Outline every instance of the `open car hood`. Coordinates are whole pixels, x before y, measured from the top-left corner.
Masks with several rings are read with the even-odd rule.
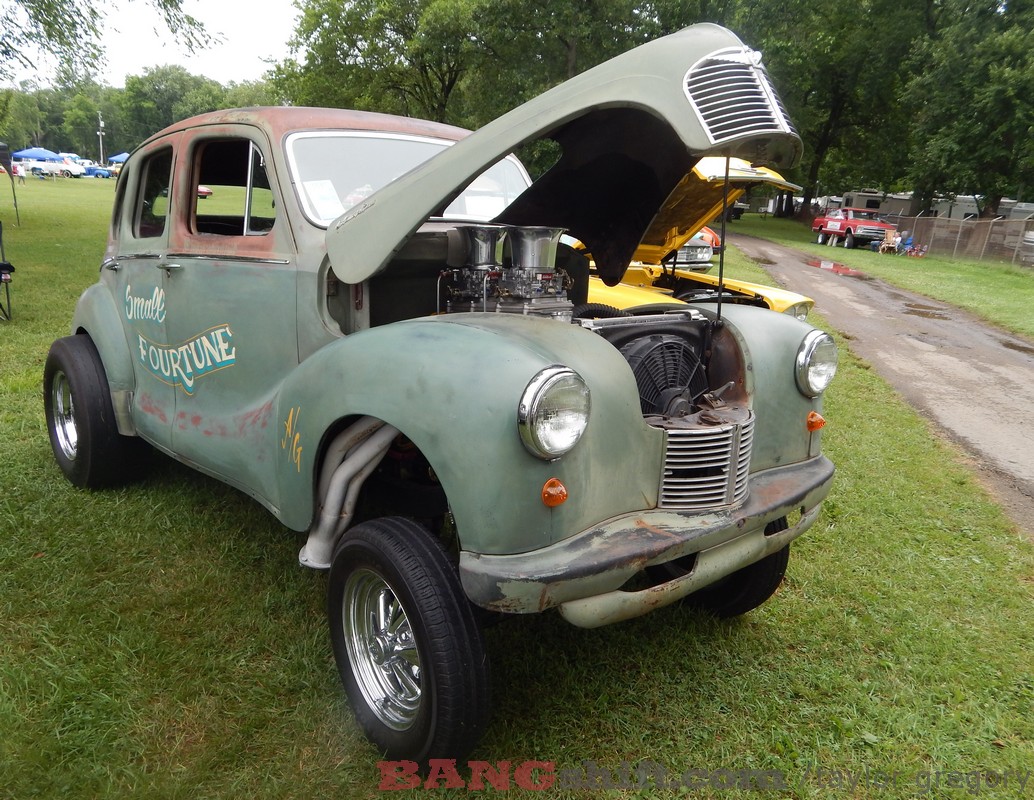
[[[727,162],[724,157],[707,156],[700,159],[667,199],[655,217],[636,250],[633,260],[644,264],[658,264],[692,238],[707,224],[721,215],[725,202],[725,189]],[[801,187],[786,180],[771,168],[753,166],[742,158],[728,158],[728,201],[730,205],[754,185],[763,184],[790,191],[799,191]]]
[[[493,121],[375,193],[334,221],[327,230],[327,252],[338,276],[347,283],[359,283],[386,268],[395,254],[425,221],[437,215],[481,172],[519,147],[542,138],[555,140],[563,151],[558,161],[493,221],[503,224],[562,228],[583,243],[595,262],[597,273],[609,286],[618,283],[640,245],[670,253],[670,243],[689,229],[688,220],[700,218],[696,195],[704,174],[693,170],[706,156],[735,156],[748,164],[786,168],[797,162],[803,147],[759,60],[730,30],[704,23],[640,46],[567,81]]]

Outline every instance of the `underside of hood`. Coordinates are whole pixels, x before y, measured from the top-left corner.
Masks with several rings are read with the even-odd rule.
[[[635,252],[634,260],[641,263],[659,264],[699,232],[704,226],[720,217],[726,202],[726,181],[728,181],[728,204],[733,203],[750,188],[759,185],[767,185],[782,191],[800,192],[801,187],[786,180],[774,170],[753,166],[740,158],[704,157],[699,160],[668,196],[653,219]]]
[[[715,204],[698,196],[708,183],[694,168],[707,156],[722,156],[735,157],[749,164],[788,168],[799,159],[802,145],[755,52],[747,49],[734,34],[716,25],[702,24],[638,47],[564,83],[499,118],[383,188],[335,221],[327,232],[328,254],[340,279],[355,284],[384,269],[404,243],[424,222],[448,205],[477,175],[511,152],[539,139],[554,139],[561,147],[561,158],[494,221],[504,224],[559,227],[582,242],[591,254],[599,276],[609,285],[618,283],[641,245],[668,253],[677,237],[689,238],[710,218],[705,215]]]

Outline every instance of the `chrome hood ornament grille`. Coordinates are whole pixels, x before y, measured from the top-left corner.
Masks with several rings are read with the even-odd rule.
[[[745,136],[763,136],[767,134],[798,134],[793,125],[761,62],[761,54],[746,47],[733,47],[710,54],[693,65],[685,76],[686,95],[696,110],[711,142],[716,145],[740,139]]]

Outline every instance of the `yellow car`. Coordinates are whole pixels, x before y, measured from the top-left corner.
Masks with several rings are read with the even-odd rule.
[[[641,243],[636,252],[636,259],[625,272],[619,284],[609,287],[597,276],[590,279],[588,298],[589,308],[583,313],[594,314],[606,313],[604,306],[636,314],[654,309],[660,304],[715,303],[718,296],[719,277],[679,266],[677,259],[678,250],[710,221],[721,216],[725,198],[725,158],[708,157],[701,160],[683,182],[683,191],[660,212],[682,222],[673,222],[662,240]],[[765,285],[730,279],[722,281],[722,302],[758,305],[805,320],[814,304],[812,299],[797,293]],[[764,184],[792,191],[800,188],[770,169],[753,167],[743,159],[731,158],[729,162],[729,188],[727,201],[730,206],[753,185]]]

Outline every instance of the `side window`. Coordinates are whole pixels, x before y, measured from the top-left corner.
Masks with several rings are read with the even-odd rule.
[[[248,139],[211,140],[202,144],[198,156],[197,181],[194,218],[196,233],[229,236],[263,235],[272,229],[276,216],[275,205],[265,166],[265,160],[259,148]]]
[[[136,204],[134,219],[134,236],[138,238],[153,238],[164,234],[168,217],[172,159],[172,148],[166,148],[149,157],[141,167],[142,178]]]

